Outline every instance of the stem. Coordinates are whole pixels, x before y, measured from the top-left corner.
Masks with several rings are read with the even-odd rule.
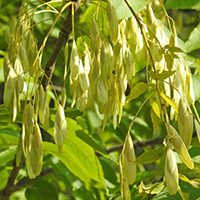
[[[45,91],[46,91],[49,83],[49,80],[52,78],[53,72],[55,68],[55,63],[57,59],[59,53],[66,41],[67,41],[72,30],[72,11],[71,7],[75,5],[75,9],[74,12],[76,12],[80,6],[80,0],[77,0],[72,6],[72,2],[67,3],[61,10],[57,16],[53,24],[44,40],[39,52],[38,53],[43,49],[44,45],[46,42],[47,38],[49,35],[59,17],[64,10],[70,5],[70,10],[69,12],[66,20],[64,20],[63,25],[60,32],[59,37],[56,43],[52,53],[47,63],[45,68],[45,72],[46,76],[43,76],[42,83],[43,86]]]
[[[145,42],[150,58],[153,68],[155,76],[156,85],[156,89],[158,93],[160,104],[161,106],[162,104],[162,99],[160,94],[159,85],[159,79],[155,65],[152,53],[151,52],[148,41],[147,40],[143,26],[141,23],[139,18],[129,3],[128,0],[124,0],[132,13],[136,20],[139,26]]]
[[[134,123],[134,122],[140,111],[144,105],[150,98],[154,93],[156,91],[153,91],[145,100],[140,107],[137,112],[130,124],[129,127],[127,135],[129,133]]]

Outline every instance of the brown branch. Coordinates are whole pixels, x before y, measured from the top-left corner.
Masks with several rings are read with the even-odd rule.
[[[163,143],[163,141],[164,137],[158,137],[156,138],[150,139],[139,141],[135,141],[133,142],[134,146],[134,148],[140,148],[150,145],[158,145]],[[103,149],[108,153],[108,154],[115,151],[121,151],[123,147],[123,144],[120,144],[113,147]],[[96,154],[98,157],[103,156],[100,153],[96,152]]]
[[[17,191],[26,186],[29,185],[30,181],[31,180],[27,177],[22,177],[24,178],[20,179],[16,185],[8,186],[9,188],[6,189],[5,187],[5,189],[0,191],[0,195],[2,195],[2,196],[1,200],[5,200],[9,199],[10,195],[14,192]],[[43,170],[38,177],[43,177],[48,175],[54,172],[52,168],[48,168],[48,169]],[[7,193],[6,198],[5,195],[5,190],[8,191],[9,191],[9,197]]]
[[[45,72],[46,76],[43,76],[42,83],[44,90],[47,90],[49,84],[49,80],[51,79],[55,68],[55,64],[60,51],[65,43],[68,39],[72,29],[72,6],[70,6],[70,9],[67,18],[64,20],[63,25],[59,34],[59,37],[56,42],[55,46],[51,55],[45,67]],[[76,0],[78,1],[75,1],[75,7],[74,12],[76,12],[80,6],[80,0]]]
[[[16,165],[16,159],[14,159],[13,164],[13,169],[8,179],[6,187],[4,189],[1,194],[1,200],[9,200],[10,195],[12,194],[15,187],[15,182],[19,171],[23,165],[24,156],[22,155],[20,163],[18,167]]]

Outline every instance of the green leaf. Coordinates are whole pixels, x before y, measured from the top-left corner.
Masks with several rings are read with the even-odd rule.
[[[85,47],[84,43],[85,41],[88,45],[89,47],[90,43],[90,39],[87,35],[83,35],[85,36],[78,37],[76,41],[77,45],[77,48],[80,54],[80,55],[84,55]]]
[[[156,149],[150,150],[145,152],[137,158],[135,162],[137,163],[144,164],[152,163],[156,161],[161,158],[164,154],[166,149],[165,147],[161,147]]]
[[[143,82],[140,82],[138,83],[132,88],[128,99],[126,103],[128,103],[132,100],[137,98],[146,91],[148,85],[147,84]]]
[[[169,49],[168,49],[170,52],[174,52],[185,53],[181,48],[177,47],[173,46],[175,47],[169,47]]]
[[[142,181],[139,187],[139,194],[158,194],[163,191],[166,186],[165,186],[164,182],[157,182],[154,184],[149,186],[145,186],[143,183]]]
[[[115,172],[111,166],[113,164],[110,162],[111,161],[103,157],[98,158],[100,159],[100,162],[102,166],[104,174],[106,180],[115,185],[117,184],[117,177]]]
[[[158,127],[160,122],[160,118],[157,116],[153,110],[151,110],[151,120],[153,124],[153,135],[154,135],[156,130],[157,130]]]
[[[6,185],[10,174],[8,172],[6,168],[4,168],[0,170],[0,190],[4,189],[4,188]]]
[[[200,97],[200,86],[199,88],[200,84],[200,76],[198,75],[194,75],[192,74],[193,89],[194,91],[195,100],[197,101]]]
[[[59,158],[67,167],[72,173],[78,177],[83,181],[86,183],[90,183],[91,185],[91,181],[94,180],[100,183],[103,188],[104,184],[104,180],[102,168],[97,157],[94,152],[93,148],[92,148],[76,136],[76,131],[80,131],[80,127],[77,124],[73,119],[67,118],[68,129],[67,136],[67,137],[63,146],[62,152],[60,155],[58,152],[58,147],[54,144],[48,142],[44,142],[43,145],[43,149],[53,155]],[[51,135],[53,135],[53,128],[48,131]]]
[[[155,171],[150,171],[138,172],[136,175],[135,183],[138,183],[142,181],[147,180],[154,178],[159,175],[162,175],[162,171],[161,170],[157,170]]]
[[[189,199],[190,200],[199,200],[200,189],[195,188],[188,183],[184,182],[185,181],[180,181],[179,186],[180,184],[181,189],[184,193],[188,193],[190,194]],[[152,200],[162,200],[166,199],[175,200],[182,200],[182,199],[178,192],[175,195],[171,196],[168,194],[167,190],[164,191],[157,195],[152,198]]]
[[[200,43],[197,41],[200,41],[200,24],[198,24],[198,26],[194,28],[192,32],[191,32],[189,37],[188,39],[185,43],[187,52],[191,52],[192,51],[200,48]]]
[[[12,146],[7,149],[1,152],[0,153],[0,164],[4,164],[14,159],[16,152],[17,146]]]
[[[167,0],[167,2],[165,4],[165,8],[168,9],[200,9],[200,1],[198,0]]]
[[[162,73],[158,74],[159,79],[165,80],[166,79],[173,75],[176,71],[165,71],[165,69]],[[149,71],[149,74],[151,78],[155,80],[155,73],[153,71]]]
[[[152,100],[154,101],[151,100],[151,103],[150,103],[153,110],[156,115],[160,118],[160,109],[156,101]]]
[[[56,157],[52,156],[51,161],[52,166],[53,164],[53,169],[55,173],[56,178],[57,178],[60,180],[62,180],[67,190],[69,190],[69,191],[75,199],[86,200],[84,199],[89,199],[93,200],[94,199],[92,196],[92,187],[89,188],[90,191],[89,192],[76,176],[70,172],[68,168]]]
[[[102,28],[102,11],[98,12],[98,13],[97,15],[97,11],[99,7],[97,0],[96,2],[95,0],[93,5],[92,3],[87,10],[85,12],[81,19],[81,22],[83,22],[87,23],[87,27],[90,32],[91,30],[91,28],[93,16],[94,16],[98,26],[99,30],[99,32]],[[104,25],[108,24],[107,23],[107,19],[106,10],[107,3],[103,2],[102,1],[103,9],[103,13]],[[98,15],[98,19],[97,17]]]
[[[169,103],[169,105],[173,107],[176,112],[178,113],[178,109],[174,102],[170,99],[172,98],[170,98],[162,92],[160,93],[163,99],[168,103]]]
[[[193,162],[200,163],[200,148],[198,147],[193,147],[195,146],[191,147],[189,150],[189,153],[191,157]]]
[[[37,177],[37,178],[31,181],[33,185],[33,187],[26,190],[25,195],[27,199],[28,200],[58,200],[58,196],[56,191],[52,185],[47,181],[41,178]]]
[[[133,16],[133,15],[127,5],[124,0],[111,0],[111,1],[115,8],[118,16],[118,19],[128,18],[129,17]],[[129,2],[134,11],[137,13],[143,9],[146,5],[148,2],[147,0],[133,1],[128,0],[130,1]]]
[[[79,131],[75,131],[77,132],[75,133],[77,137],[78,137],[83,141],[89,145],[89,146],[93,148],[98,152],[105,157],[109,158],[109,159],[113,160],[105,151],[100,145],[98,145],[94,139],[85,133],[81,130],[77,130]]]
[[[18,138],[15,137],[7,134],[1,133],[1,130],[0,133],[0,146],[1,148],[5,148],[19,144],[18,143]]]

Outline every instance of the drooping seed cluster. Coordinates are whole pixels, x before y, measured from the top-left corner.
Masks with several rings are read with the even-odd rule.
[[[49,122],[50,114],[49,103],[47,97],[47,93],[40,83],[38,78],[41,76],[41,59],[39,55],[36,42],[35,42],[30,29],[30,24],[29,14],[24,11],[21,6],[19,18],[12,19],[10,28],[6,32],[6,38],[9,48],[9,54],[4,56],[4,76],[5,80],[4,101],[5,108],[13,108],[13,121],[16,121],[17,116],[21,109],[20,100],[20,94],[23,93],[26,97],[25,106],[23,111],[22,128],[22,135],[20,136],[16,156],[17,167],[20,163],[22,153],[24,154],[27,167],[28,177],[33,178],[39,175],[42,169],[43,157],[43,146],[40,128],[38,124],[38,120],[45,130],[49,130]],[[54,132],[54,136],[55,142],[58,146],[59,151],[61,154],[62,146],[66,137],[67,129],[67,125],[63,108],[65,106],[65,99],[66,93],[65,88],[63,88],[62,97],[62,103],[63,107],[58,103],[58,108],[55,115]],[[33,87],[30,86],[30,78],[34,83]],[[24,76],[28,77],[26,82]]]
[[[72,106],[73,107],[76,100],[80,110],[82,111],[93,106],[96,99],[100,113],[104,113],[104,120],[103,129],[105,128],[107,121],[112,114],[113,118],[113,125],[116,130],[117,124],[121,121],[122,113],[122,109],[125,102],[125,92],[128,84],[131,85],[132,78],[135,73],[135,69],[133,57],[127,40],[126,35],[130,36],[131,31],[137,30],[139,34],[137,36],[136,40],[142,40],[142,37],[135,19],[133,18],[126,24],[125,20],[121,22],[118,21],[116,11],[113,5],[109,1],[107,8],[107,16],[110,32],[110,43],[106,40],[101,39],[97,24],[94,17],[92,21],[91,34],[91,42],[90,47],[86,47],[85,54],[84,65],[80,59],[75,42],[74,40],[70,60],[70,90],[73,97]],[[144,51],[144,46],[143,42],[131,41],[137,43],[136,48],[137,59],[141,59],[142,54]],[[132,30],[129,30],[131,26]]]

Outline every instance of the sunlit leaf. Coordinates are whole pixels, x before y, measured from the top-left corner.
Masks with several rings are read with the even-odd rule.
[[[0,163],[3,164],[4,164],[14,159],[16,152],[17,146],[10,146],[9,148],[4,150],[5,151],[0,152]]]
[[[151,120],[153,124],[153,135],[154,135],[156,130],[157,130],[158,127],[160,122],[160,118],[157,116],[153,110],[151,110]]]
[[[67,137],[63,146],[62,153],[63,154],[59,154],[56,145],[48,142],[44,142],[43,147],[44,150],[57,157],[64,163],[71,172],[82,180],[87,183],[91,183],[92,179],[98,182],[103,186],[104,184],[104,180],[102,168],[97,157],[94,152],[93,148],[91,147],[87,144],[77,137],[75,133],[80,130],[80,128],[75,121],[69,118],[67,118],[68,129],[67,136]],[[48,131],[52,136],[53,134],[53,129],[51,129]]]
[[[164,182],[159,182],[154,184],[150,186],[145,186],[143,182],[141,182],[139,186],[139,194],[144,194],[142,193],[151,194],[158,194],[163,191],[163,189],[167,186],[165,186]]]
[[[132,88],[129,96],[127,101],[125,102],[128,103],[132,100],[137,98],[146,91],[147,87],[147,84],[143,82],[140,82],[138,83]]]
[[[175,0],[167,0],[165,4],[165,8],[168,9],[200,9],[200,4],[199,0],[179,0],[173,1]]]
[[[112,4],[114,5],[117,12],[118,18],[119,19],[127,18],[132,16],[132,14],[130,10],[126,4],[124,0],[111,0]],[[147,2],[146,0],[134,1],[130,1],[130,0],[128,1],[135,12],[137,13],[141,10],[146,6]]]
[[[1,133],[1,130],[0,133],[0,147],[3,148],[4,148],[16,145],[18,144],[18,138],[15,137],[7,134]]]
[[[160,109],[156,101],[152,100],[154,101],[150,101],[152,102],[150,103],[153,110],[156,115],[160,118]]]
[[[137,158],[135,162],[138,163],[142,164],[146,164],[154,162],[161,158],[164,154],[166,149],[165,147],[161,147],[156,149],[155,149],[144,152],[143,154],[138,157]]]
[[[193,75],[192,73],[192,78],[193,88],[194,92],[195,100],[198,100],[200,97],[200,89],[199,84],[200,86],[200,76],[198,75]]]
[[[165,69],[162,73],[158,74],[158,77],[163,80],[164,80],[168,78],[173,75],[176,71],[165,71]],[[149,71],[149,74],[152,79],[156,80],[155,77],[155,73],[153,71]]]
[[[174,102],[170,99],[172,98],[170,98],[165,94],[162,92],[160,93],[162,97],[165,101],[169,103],[169,105],[173,107],[176,112],[178,113],[178,109]]]
[[[45,199],[52,200],[58,200],[58,196],[56,191],[52,185],[47,181],[41,178],[37,177],[37,178],[31,181],[33,185],[33,187],[27,189],[25,193],[27,200],[47,200]]]
[[[187,52],[191,52],[192,51],[200,48],[200,43],[196,41],[199,41],[200,39],[200,24],[197,24],[199,25],[195,28],[194,29],[190,34],[189,38],[186,42],[185,44],[186,46]]]

